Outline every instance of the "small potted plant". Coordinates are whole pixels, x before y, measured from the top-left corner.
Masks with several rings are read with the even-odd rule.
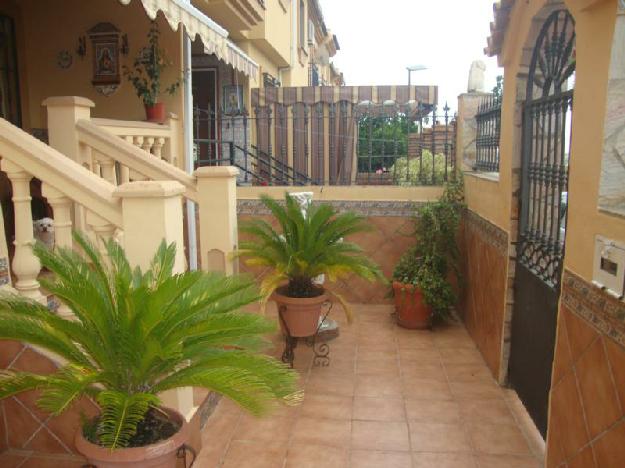
[[[241,225],[241,231],[248,234],[251,240],[240,243],[239,255],[245,257],[248,265],[267,267],[271,270],[262,278],[261,293],[265,301],[272,297],[281,309],[281,326],[286,327],[291,337],[308,337],[314,335],[318,326],[323,304],[330,294],[338,300],[351,321],[350,308],[340,295],[319,285],[314,279],[325,274],[330,282],[354,274],[368,280],[384,279],[378,266],[368,258],[356,244],[343,240],[350,235],[370,229],[363,217],[350,212],[338,214],[329,204],[312,205],[303,211],[297,201],[287,193],[283,205],[268,196],[261,196],[262,202],[272,213],[280,228],[276,230],[267,222],[258,218]]]
[[[45,375],[19,371],[1,371],[0,376],[0,400],[31,389],[40,391],[38,406],[56,416],[85,396],[93,399],[99,408],[99,414],[76,431],[76,448],[95,466],[112,468],[126,466],[173,468],[176,464],[176,452],[189,439],[188,429],[182,414],[162,406],[159,396],[162,392],[188,386],[202,387],[222,393],[255,414],[261,414],[275,401],[296,402],[300,396],[296,389],[296,374],[277,361],[257,352],[265,343],[263,336],[276,327],[260,315],[240,312],[238,308],[259,298],[252,282],[238,278],[197,271],[174,274],[175,245],[162,243],[147,271],[131,268],[121,247],[113,241],[106,242],[106,260],[83,235],[75,234],[75,240],[86,256],[69,249],[50,251],[40,243],[34,249],[42,264],[55,274],[51,280],[42,280],[42,284],[74,313],[75,320],[61,318],[40,303],[15,295],[0,295],[0,339],[18,340],[44,348],[61,357],[65,362],[56,373]]]
[[[152,122],[163,123],[166,118],[166,113],[164,103],[158,100],[162,89],[161,77],[164,70],[173,63],[166,56],[165,50],[160,47],[159,42],[160,33],[157,23],[153,20],[148,35],[148,45],[140,50],[134,60],[132,68],[124,67],[124,74],[134,87],[137,95],[144,104],[147,121]],[[181,84],[179,79],[164,89],[164,94],[174,95]]]
[[[447,184],[444,194],[438,201],[426,203],[417,209],[415,224],[416,245],[410,249],[402,256],[393,273],[393,290],[395,301],[397,321],[400,326],[412,329],[421,329],[430,328],[434,318],[447,318],[451,307],[456,301],[456,295],[450,279],[454,277],[459,280],[458,254],[457,237],[462,206],[462,180],[459,178]]]

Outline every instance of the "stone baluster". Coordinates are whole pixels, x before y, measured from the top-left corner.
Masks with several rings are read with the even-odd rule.
[[[143,148],[144,142],[144,137],[142,136],[134,136],[133,139],[133,144],[138,147],[141,148]]]
[[[126,183],[130,181],[130,168],[126,166],[122,165],[120,167],[120,182],[121,184]],[[131,144],[133,144],[133,136],[128,135],[128,136],[123,137],[125,141]]]
[[[44,183],[42,186],[42,193],[49,203],[53,210],[54,224],[54,233],[55,247],[68,248],[72,248],[73,244],[72,237],[72,218],[71,211],[73,206],[72,201],[57,189],[48,184]]]
[[[116,230],[116,226],[110,223],[92,211],[87,211],[87,223],[95,236],[95,241],[99,251],[104,257],[108,257],[108,255],[105,246],[105,242],[114,237]]]
[[[142,147],[143,150],[151,154],[155,139],[154,137],[144,137],[144,139]]]
[[[98,154],[98,161],[101,168],[101,177],[113,185],[117,185],[117,177],[115,169],[115,162],[112,158],[105,156],[101,154]]]
[[[46,198],[53,210],[54,224],[54,248],[66,248],[71,249],[73,245],[72,234],[72,209],[73,205],[72,201],[61,192],[48,184],[42,183],[42,193]],[[69,307],[63,303],[60,303],[57,312],[58,315],[64,318],[72,318],[74,316]]]
[[[34,243],[30,188],[31,175],[15,164],[10,161],[3,159],[0,163],[1,168],[5,173],[12,184],[15,228],[15,237],[13,242],[15,249],[12,265],[13,272],[15,276],[15,289],[23,296],[45,303],[45,299],[41,292],[37,278],[41,269],[40,261],[31,250]]]
[[[152,147],[152,154],[156,157],[160,159],[162,159],[162,150],[165,143],[165,138],[161,137],[157,137],[159,138],[154,138],[154,143]]]

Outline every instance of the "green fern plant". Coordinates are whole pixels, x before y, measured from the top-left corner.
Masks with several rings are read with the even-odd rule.
[[[258,300],[258,294],[252,282],[247,279],[197,271],[173,274],[176,246],[162,243],[147,270],[132,269],[122,248],[112,240],[106,243],[106,260],[84,236],[77,233],[73,237],[85,256],[70,249],[49,250],[40,243],[33,249],[42,265],[54,273],[52,280],[42,280],[42,286],[64,303],[75,314],[75,320],[64,319],[50,311],[42,304],[14,295],[0,296],[0,339],[18,340],[47,349],[67,362],[56,373],[45,375],[16,371],[0,371],[0,399],[30,390],[40,390],[39,406],[54,415],[60,414],[85,395],[93,398],[101,410],[95,426],[96,443],[112,449],[130,446],[139,424],[150,410],[158,411],[160,392],[187,386],[203,387],[223,394],[255,414],[263,414],[275,402],[296,403],[301,395],[296,389],[296,374],[277,361],[258,352],[268,343],[264,336],[274,330],[274,325],[259,315],[240,312],[240,307]]]
[[[331,282],[354,274],[368,280],[385,280],[378,266],[366,256],[358,245],[344,240],[347,236],[371,229],[363,217],[352,212],[338,213],[328,204],[310,205],[305,215],[296,200],[286,192],[284,205],[266,195],[261,196],[262,203],[271,211],[279,226],[279,230],[274,229],[270,223],[260,219],[254,219],[241,225],[241,231],[249,235],[251,240],[240,243],[239,255],[245,257],[247,265],[269,267],[270,272],[263,277],[260,289],[265,302],[278,287],[286,284],[286,295],[290,297],[314,297],[321,294],[321,289],[315,284],[314,279],[323,274]],[[342,296],[333,291],[329,291],[341,304],[351,321],[350,309]]]

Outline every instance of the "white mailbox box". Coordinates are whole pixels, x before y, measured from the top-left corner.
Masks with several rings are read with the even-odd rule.
[[[597,286],[604,289],[609,293],[618,298],[623,298],[625,283],[625,244],[615,241],[606,238],[598,235],[595,239],[595,248],[593,270],[593,283]]]

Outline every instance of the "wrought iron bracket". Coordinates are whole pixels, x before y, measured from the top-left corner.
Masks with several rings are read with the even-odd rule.
[[[319,322],[316,332],[312,336],[301,338],[307,346],[311,347],[314,353],[313,364],[316,367],[328,367],[330,363],[330,347],[328,343],[318,341],[320,329],[328,317],[333,307],[333,302],[327,300],[323,305],[329,307]],[[284,318],[283,314],[285,310],[285,306],[278,306],[279,319],[285,335],[285,346],[281,358],[282,362],[287,363],[292,369],[295,357],[294,352],[300,339],[292,336]]]

